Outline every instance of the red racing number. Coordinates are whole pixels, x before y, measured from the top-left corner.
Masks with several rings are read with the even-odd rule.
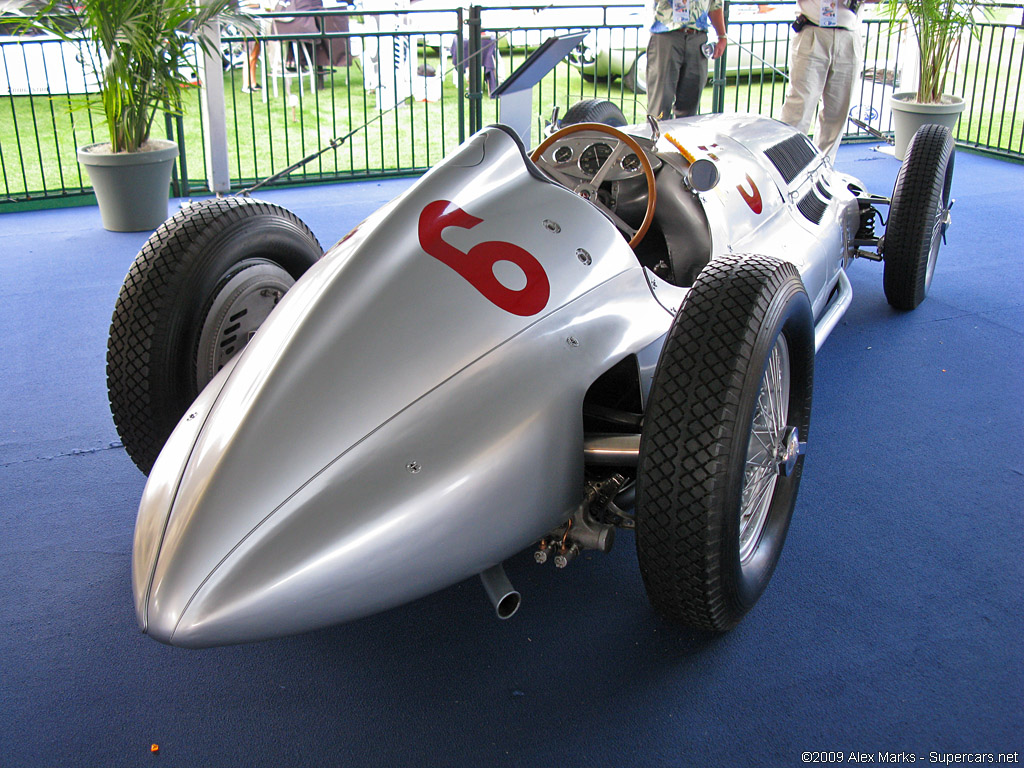
[[[487,241],[472,247],[466,254],[442,240],[442,233],[445,228],[453,226],[469,230],[483,221],[446,200],[437,200],[425,206],[419,217],[418,234],[421,247],[430,255],[453,269],[496,306],[513,314],[526,317],[539,313],[547,304],[550,293],[550,285],[544,268],[534,256],[519,246],[504,241]],[[500,261],[507,261],[519,267],[526,276],[526,286],[517,290],[504,286],[494,274],[493,266]]]

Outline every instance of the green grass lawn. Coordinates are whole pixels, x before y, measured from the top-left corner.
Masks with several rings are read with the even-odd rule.
[[[276,173],[335,139],[359,128],[340,149],[328,152],[291,176],[293,182],[372,174],[414,172],[430,167],[456,147],[468,129],[468,114],[460,133],[459,88],[446,76],[439,102],[408,102],[381,117],[377,109],[375,92],[363,89],[361,69],[354,65],[328,73],[320,90],[309,90],[307,76],[302,91],[294,79],[289,83],[290,97],[285,95],[285,84],[279,80],[277,97],[268,83],[266,102],[262,93],[243,93],[240,71],[224,73],[231,176],[235,185],[243,185]],[[0,97],[0,159],[3,195],[10,197],[39,192],[79,191],[89,186],[76,161],[76,146],[104,140],[102,117],[88,108],[86,96]],[[563,115],[571,104],[582,98],[608,99],[616,103],[633,123],[645,120],[646,96],[622,89],[621,80],[585,82],[574,68],[562,63],[534,89],[534,104],[537,120],[533,133],[535,142],[557,103]],[[204,127],[198,87],[186,95],[182,120],[186,169],[195,187],[203,186],[206,173],[202,139]],[[780,108],[785,84],[766,82],[764,88],[757,82],[729,84],[725,100],[727,111],[756,111],[770,114]],[[483,124],[498,122],[498,102],[483,95]],[[505,73],[518,66],[525,55],[505,52],[503,66]],[[703,111],[711,111],[711,87],[705,89]],[[153,135],[166,136],[164,123],[158,119]]]
[[[986,25],[981,28],[979,37],[969,39],[962,49],[949,86],[953,92],[963,96],[968,104],[958,124],[957,139],[979,146],[989,146],[1020,154],[1024,149],[1024,102],[1021,94],[1022,88],[1021,75],[1024,70],[1024,31],[996,25]]]
[[[328,72],[320,89],[300,88],[294,78],[289,83],[291,97],[285,95],[285,83],[279,79],[277,97],[267,83],[267,95],[244,93],[239,69],[224,73],[231,177],[236,189],[279,171],[337,138],[358,128],[343,147],[328,152],[291,176],[290,181],[305,182],[388,173],[415,173],[433,165],[458,145],[468,128],[468,113],[460,130],[459,87],[445,76],[440,100],[431,103],[410,101],[383,116],[377,111],[376,92],[364,90],[361,70],[355,64]],[[87,107],[87,96],[0,96],[0,202],[88,191],[89,183],[76,162],[76,147],[105,139],[102,118]],[[969,108],[958,128],[958,140],[1020,154],[1024,128],[1024,104],[1020,104],[1021,45],[1012,45],[1011,33],[996,27],[967,54],[971,65],[962,66],[954,86],[968,98]],[[534,106],[538,121],[532,135],[537,144],[540,125],[558,104],[562,113],[579,98],[606,98],[618,104],[631,122],[643,122],[647,97],[623,89],[620,80],[585,82],[574,68],[562,62],[534,89]],[[783,79],[738,78],[725,84],[724,110],[778,116],[787,86]],[[202,113],[198,86],[187,93],[181,123],[187,173],[196,194],[206,187]],[[524,52],[504,51],[502,69],[507,75],[525,59]],[[498,121],[497,102],[483,95],[483,124]],[[711,112],[712,88],[706,88],[701,111]],[[158,118],[153,135],[165,136],[165,124]],[[427,63],[439,67],[436,55],[427,57]]]

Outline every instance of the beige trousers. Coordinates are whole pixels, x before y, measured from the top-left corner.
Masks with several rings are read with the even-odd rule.
[[[858,32],[842,28],[822,28],[808,25],[796,35],[791,55],[790,74],[790,86],[782,109],[781,120],[805,133],[810,127],[815,109],[821,104],[815,142],[822,152],[834,160],[840,140],[845,130],[854,88],[858,80],[863,57],[862,41]]]

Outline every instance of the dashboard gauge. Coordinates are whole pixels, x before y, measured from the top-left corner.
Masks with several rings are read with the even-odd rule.
[[[573,151],[571,147],[564,145],[557,147],[553,154],[553,159],[559,163],[565,163],[571,160],[573,156]]]
[[[642,165],[638,156],[634,153],[629,153],[620,160],[620,166],[624,171],[634,172],[641,169]]]
[[[607,144],[599,142],[591,145],[586,148],[581,155],[579,161],[579,166],[582,171],[590,176],[596,175],[598,173],[605,162],[612,153],[612,148]]]

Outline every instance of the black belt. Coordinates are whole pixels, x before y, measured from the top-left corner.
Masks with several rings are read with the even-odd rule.
[[[807,26],[821,27],[822,26],[813,22],[803,14],[800,14],[792,24],[792,27],[795,32],[799,32]],[[823,28],[838,30],[853,31],[844,27],[837,26],[833,27],[825,27]]]

